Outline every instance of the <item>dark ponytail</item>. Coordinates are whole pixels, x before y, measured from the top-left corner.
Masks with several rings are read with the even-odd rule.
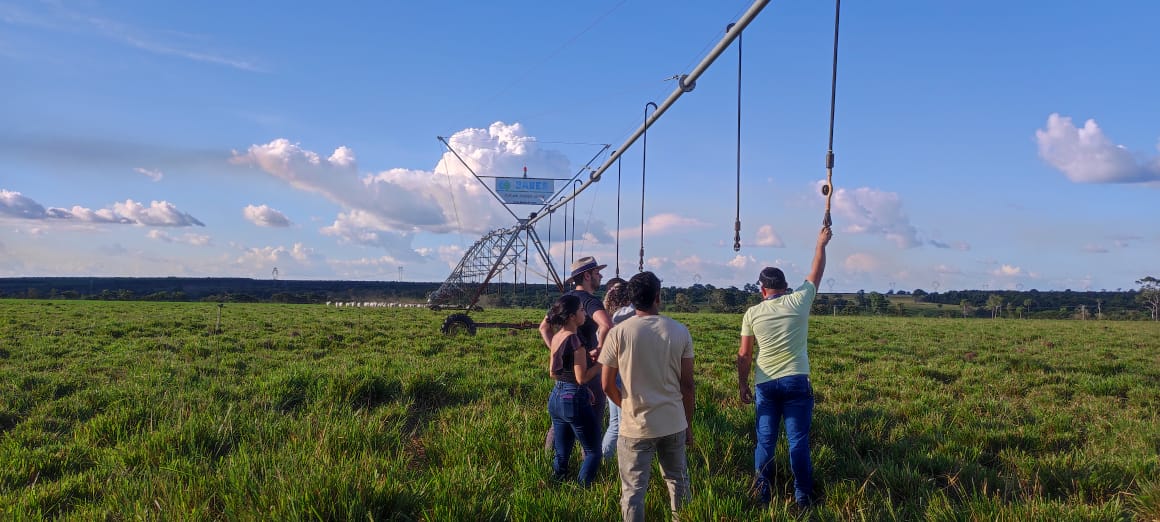
[[[547,316],[548,323],[554,327],[558,328],[564,325],[570,317],[577,313],[580,307],[580,299],[574,295],[563,295],[552,304]]]

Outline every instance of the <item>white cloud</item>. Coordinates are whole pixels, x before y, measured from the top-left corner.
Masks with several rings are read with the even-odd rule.
[[[880,267],[879,261],[872,255],[865,253],[856,253],[847,257],[844,262],[844,266],[847,271],[853,273],[869,273],[877,271]]]
[[[237,266],[265,270],[280,267],[280,272],[286,267],[308,267],[324,260],[323,256],[301,243],[295,243],[292,247],[288,248],[284,246],[270,247],[254,247],[248,248],[233,262]]]
[[[1054,113],[1048,117],[1046,128],[1035,131],[1039,155],[1048,164],[1064,173],[1069,180],[1076,183],[1140,183],[1160,180],[1160,155],[1140,162],[1126,147],[1112,143],[1093,119],[1088,119],[1081,128],[1077,128],[1070,118]]]
[[[738,254],[725,264],[736,269],[745,269],[750,268],[756,264],[756,259],[752,257]]]
[[[241,153],[235,152],[230,161],[235,164],[254,166],[300,190],[319,194],[343,208],[332,225],[324,228],[322,233],[337,237],[341,241],[392,249],[410,249],[409,240],[416,232],[481,234],[499,227],[513,225],[513,219],[451,152],[444,153],[432,171],[396,168],[360,176],[354,150],[340,146],[326,158],[285,139],[276,139],[266,144],[253,146]],[[525,133],[521,125],[496,122],[486,129],[465,129],[448,138],[448,143],[479,176],[518,175],[526,164],[533,177],[560,178],[571,176],[568,158],[560,152],[544,149]],[[589,228],[591,240],[608,241],[611,236],[602,228]],[[414,253],[388,249],[390,255],[404,258]]]
[[[1020,267],[1004,264],[990,273],[992,273],[992,275],[1004,277],[1012,277],[1021,275],[1023,272]]]
[[[844,219],[846,223],[845,232],[860,233],[881,236],[893,242],[900,248],[911,248],[921,245],[916,228],[910,223],[909,219],[903,211],[901,198],[897,193],[880,191],[866,187],[862,187],[854,190],[838,189],[833,193],[833,212],[839,216],[835,221],[839,223]]]
[[[646,235],[658,235],[673,232],[681,232],[686,231],[690,228],[703,228],[708,226],[708,224],[695,218],[681,216],[673,213],[663,213],[651,216],[645,222],[644,229]]]
[[[1082,251],[1090,253],[1108,253],[1109,251],[1106,247],[1096,244],[1087,244],[1083,246]]]
[[[161,171],[154,169],[148,169],[139,167],[132,170],[147,177],[154,181],[159,181],[163,178],[163,174]]]
[[[154,229],[146,233],[146,237],[167,243],[180,243],[195,246],[211,246],[211,236],[188,233],[178,236],[172,236],[162,230]]]
[[[772,225],[763,225],[757,230],[755,246],[782,248],[785,246],[781,238],[774,230]]]
[[[118,224],[133,224],[146,226],[173,227],[204,226],[204,224],[189,214],[179,210],[172,204],[166,201],[152,201],[148,207],[131,199],[113,204],[112,208],[94,210],[79,206],[74,206],[70,209],[58,208],[45,208],[40,204],[18,192],[0,190],[0,215],[29,219],[44,220],[67,220],[83,222]]]
[[[166,201],[152,201],[148,207],[129,199],[122,203],[114,203],[112,210],[116,216],[125,218],[136,224],[148,226],[182,227],[189,226],[205,226],[200,221],[188,214],[180,211],[172,204]]]
[[[247,220],[256,225],[264,227],[274,227],[283,228],[288,227],[292,224],[285,214],[264,204],[259,206],[247,205],[243,210],[243,215]]]
[[[6,215],[12,217],[31,219],[42,219],[46,217],[46,211],[44,207],[32,199],[22,195],[20,192],[15,192],[4,190],[0,190],[0,215]]]

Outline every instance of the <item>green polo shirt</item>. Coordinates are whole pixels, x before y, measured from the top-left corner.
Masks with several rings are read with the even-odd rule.
[[[754,336],[756,341],[755,348],[756,384],[791,375],[809,374],[809,363],[807,351],[808,323],[809,313],[817,291],[815,285],[811,281],[806,281],[791,293],[765,300],[748,309],[744,315],[741,328],[741,336]]]

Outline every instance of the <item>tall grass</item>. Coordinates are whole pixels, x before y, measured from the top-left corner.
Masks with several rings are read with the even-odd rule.
[[[618,518],[618,481],[613,463],[605,463],[592,489],[550,481],[550,453],[543,449],[548,391],[545,351],[536,332],[483,328],[477,336],[444,337],[437,332],[444,315],[417,309],[343,309],[298,305],[226,305],[218,334],[215,305],[193,303],[0,301],[0,504],[1,519],[210,520],[606,520]],[[752,477],[753,410],[737,402],[734,365],[739,316],[673,314],[691,327],[697,355],[696,445],[689,452],[694,497],[685,514],[692,520],[816,519],[823,520],[1160,520],[1160,331],[1153,323],[817,317],[811,321],[811,360],[817,403],[812,439],[816,477],[826,496],[822,505],[804,513],[792,505],[792,480],[781,441],[774,504],[757,507],[747,493]],[[488,311],[476,319],[501,322],[537,321],[543,311]],[[657,477],[647,500],[650,519],[663,519],[668,511],[664,488]]]

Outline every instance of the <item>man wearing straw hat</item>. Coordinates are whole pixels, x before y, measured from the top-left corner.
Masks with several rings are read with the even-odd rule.
[[[577,334],[589,353],[591,363],[596,361],[606,335],[613,325],[612,321],[601,300],[593,295],[600,288],[602,280],[601,270],[608,265],[598,264],[593,256],[585,256],[572,263],[570,275],[564,283],[574,285],[574,289],[566,293],[577,296],[581,302],[581,307],[587,312],[587,320],[578,329]],[[584,385],[592,392],[594,414],[602,426],[606,399],[598,376]],[[546,316],[539,326],[539,331],[544,342],[549,349],[553,331]],[[550,444],[553,434],[550,429],[546,443]]]

